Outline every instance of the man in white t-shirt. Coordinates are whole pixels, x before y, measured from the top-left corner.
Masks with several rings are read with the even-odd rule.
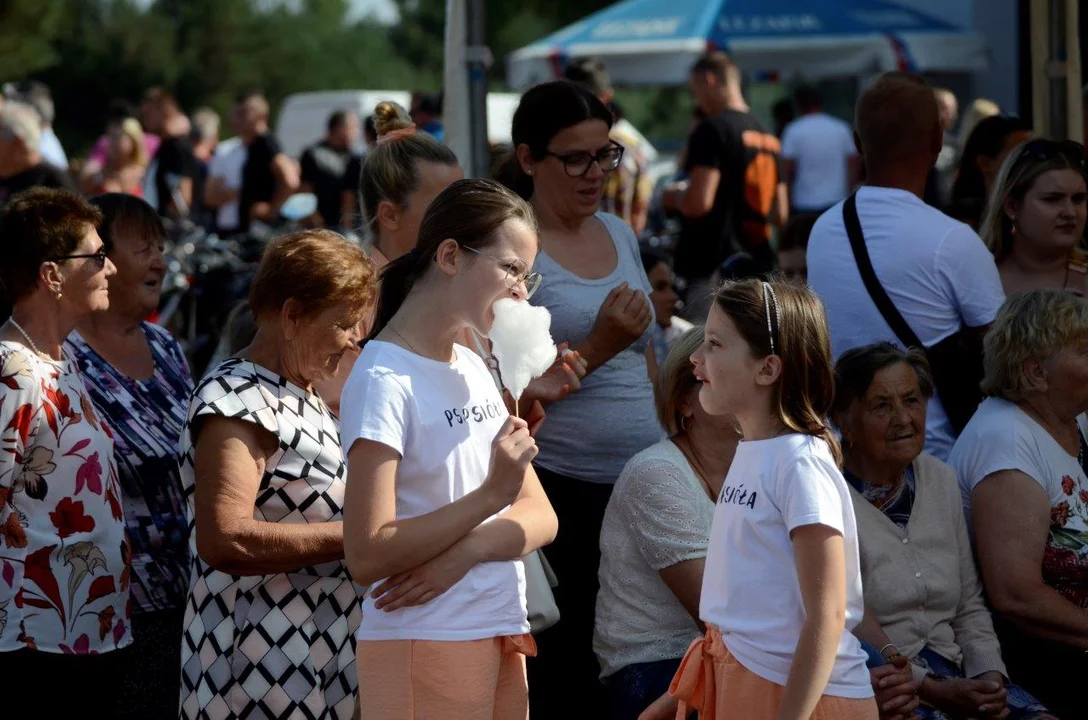
[[[214,154],[209,164],[208,179],[204,193],[204,202],[208,207],[216,209],[216,232],[221,235],[229,235],[237,232],[240,226],[239,203],[242,180],[242,172],[247,156],[247,150],[240,138],[235,137],[220,142],[216,147]]]
[[[878,281],[922,344],[930,348],[966,327],[974,334],[983,334],[1005,299],[993,257],[974,231],[922,202],[926,179],[942,147],[942,135],[934,93],[921,78],[903,73],[887,73],[877,80],[860,98],[856,113],[856,141],[867,165],[867,183],[857,191],[857,210],[865,242]],[[849,243],[841,203],[820,217],[813,229],[807,251],[808,281],[826,306],[835,358],[847,349],[882,341],[899,341],[867,292]],[[926,450],[941,459],[948,458],[956,433],[940,401],[935,397],[928,406]]]
[[[795,102],[802,115],[786,127],[782,135],[782,161],[784,179],[790,185],[791,215],[806,213],[820,213],[845,198],[857,183],[859,175],[859,162],[850,127],[846,122],[822,112],[822,99],[818,91],[810,86],[802,86],[795,92]]]

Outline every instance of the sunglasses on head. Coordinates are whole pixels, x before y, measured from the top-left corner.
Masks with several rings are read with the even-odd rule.
[[[1037,138],[1026,143],[1022,149],[1018,161],[1021,165],[1028,159],[1039,161],[1047,161],[1060,156],[1068,162],[1071,167],[1078,169],[1083,173],[1088,173],[1088,159],[1085,155],[1085,146],[1073,140],[1063,140],[1059,141],[1043,138]]]

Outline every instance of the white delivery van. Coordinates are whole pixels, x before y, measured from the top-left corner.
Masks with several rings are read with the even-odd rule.
[[[394,101],[406,109],[410,108],[411,92],[398,90],[342,90],[299,93],[288,96],[282,104],[275,128],[277,138],[284,152],[297,159],[307,147],[319,141],[325,136],[328,117],[336,110],[347,109],[353,110],[362,118],[372,114],[376,105],[383,101]],[[488,93],[488,135],[492,144],[510,143],[512,118],[521,96],[515,93]]]

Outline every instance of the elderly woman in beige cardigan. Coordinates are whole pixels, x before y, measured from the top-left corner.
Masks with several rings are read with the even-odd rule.
[[[866,615],[854,633],[887,661],[901,654],[910,659],[922,705],[917,714],[927,720],[949,718],[1046,718],[1044,706],[1018,688],[1007,687],[1006,671],[973,558],[954,472],[940,460],[923,453],[927,401],[934,391],[928,364],[920,350],[906,351],[885,342],[844,352],[836,367],[837,391],[833,414],[843,436],[844,474],[850,484],[857,521]]]

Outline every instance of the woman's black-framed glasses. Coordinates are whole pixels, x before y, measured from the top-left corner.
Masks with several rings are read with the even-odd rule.
[[[493,260],[499,263],[500,267],[506,271],[505,279],[507,287],[513,289],[520,283],[526,288],[526,299],[531,297],[539,287],[542,281],[542,275],[536,272],[528,271],[521,273],[515,263],[509,260],[505,260],[461,244],[462,249]]]
[[[563,164],[567,175],[576,178],[585,176],[595,161],[605,173],[618,169],[624,154],[624,146],[613,143],[594,154],[585,151],[560,154],[548,150],[547,154],[560,160]]]
[[[88,254],[75,254],[59,256],[52,259],[58,261],[76,259],[92,259],[99,269],[104,267],[107,256],[107,251],[104,244],[99,250],[94,253]]]

